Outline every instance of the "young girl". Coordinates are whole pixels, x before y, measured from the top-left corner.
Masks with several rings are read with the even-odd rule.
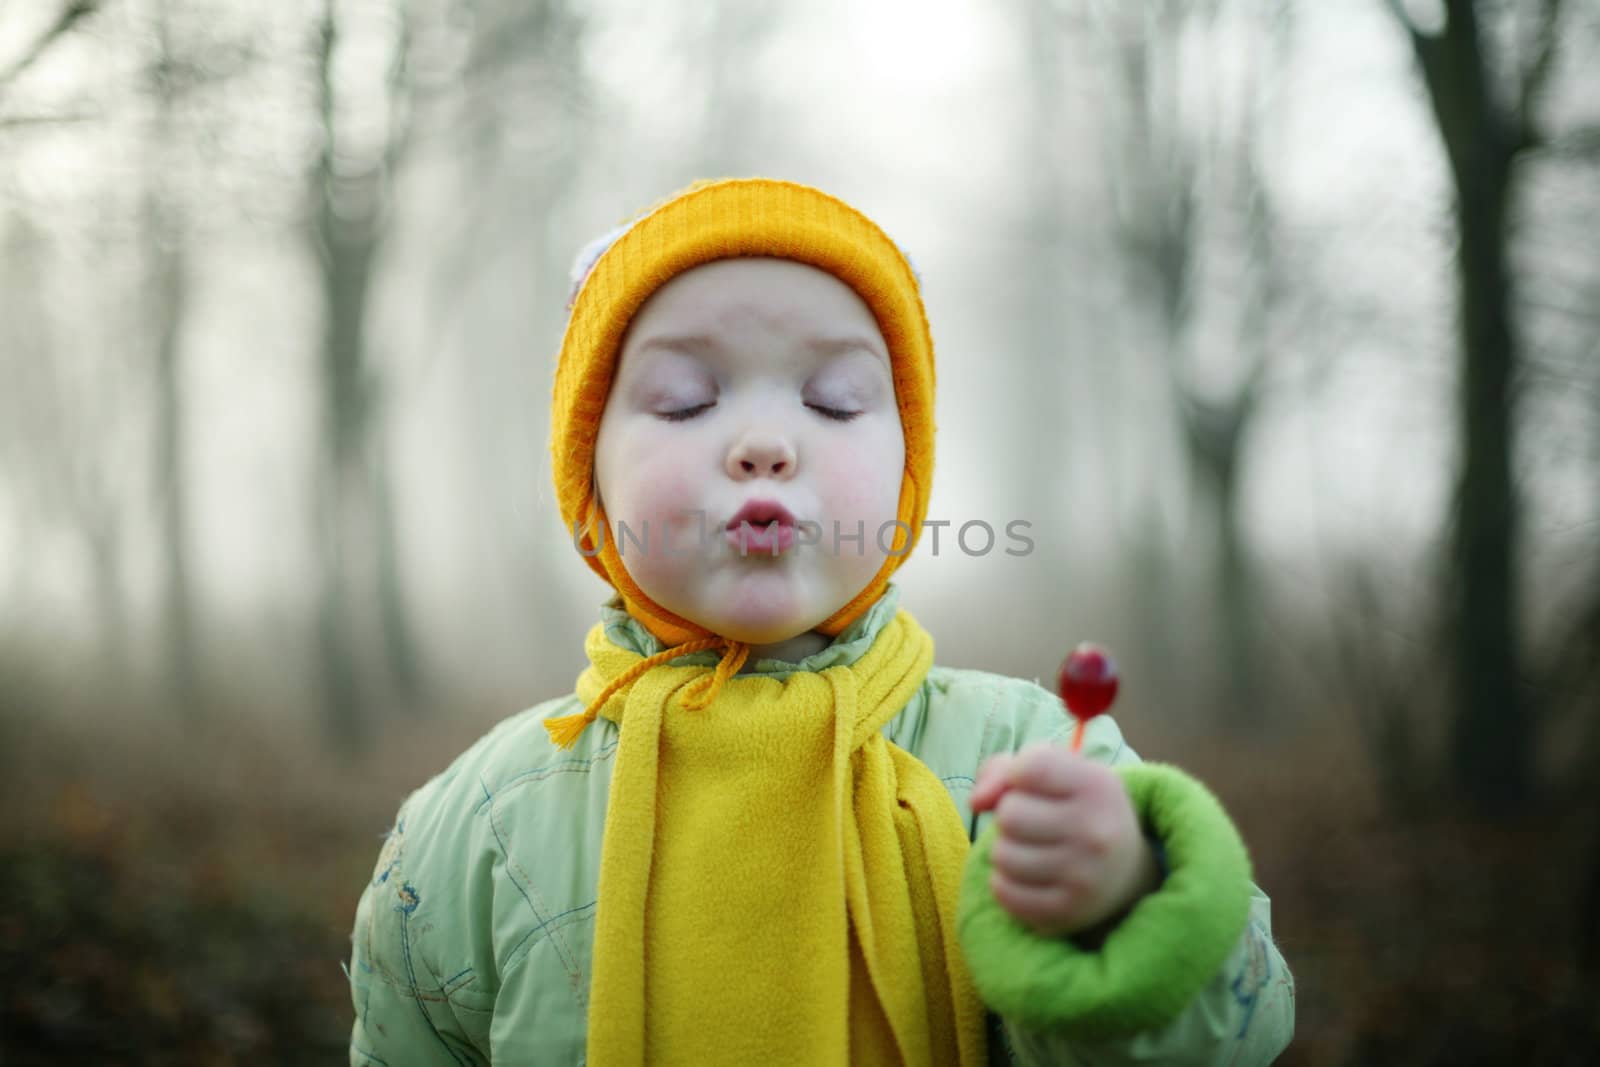
[[[1205,788],[1173,769],[1140,763],[1107,716],[1091,721],[1080,754],[1063,743],[1072,727],[1056,696],[1027,681],[933,665],[933,639],[900,604],[890,577],[918,540],[933,477],[934,356],[915,272],[893,241],[854,208],[809,187],[765,179],[698,183],[591,246],[581,258],[554,386],[552,446],[558,500],[581,557],[617,591],[585,641],[589,663],[572,692],[507,719],[404,802],[358,908],[352,945],[353,1064],[957,1064],[1269,1063],[1292,1035],[1293,989],[1235,831]]]

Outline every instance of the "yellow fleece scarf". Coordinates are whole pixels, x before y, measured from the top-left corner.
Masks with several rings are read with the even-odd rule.
[[[855,663],[779,678],[757,675],[727,677],[704,709],[688,712],[673,698],[707,675],[707,668],[655,664],[638,673],[643,657],[614,643],[598,623],[585,640],[591,666],[578,678],[578,696],[621,727],[603,838],[588,1028],[588,1062],[603,1067],[625,1064],[876,1063],[980,1065],[985,1059],[984,1010],[961,955],[955,921],[961,874],[970,842],[945,787],[922,762],[886,740],[879,730],[912,699],[932,663],[933,638],[901,609]]]

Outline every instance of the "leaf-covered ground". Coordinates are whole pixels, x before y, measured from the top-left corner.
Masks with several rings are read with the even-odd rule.
[[[347,1032],[340,1017],[346,998],[338,966],[342,943],[337,931],[255,896],[233,897],[168,864],[162,869],[130,868],[127,858],[65,841],[10,847],[0,853],[0,895],[8,904],[0,929],[0,964],[9,976],[0,1009],[5,1063],[197,1064],[332,1063],[343,1058]]]
[[[482,730],[475,726],[408,728],[404,737],[348,766],[282,739],[178,731],[162,737],[6,730],[0,738],[0,789],[7,816],[0,830],[0,1064],[332,1064],[343,1063],[351,1011],[342,970],[354,906],[397,802]],[[1403,822],[1380,812],[1355,754],[1319,737],[1273,747],[1145,743],[1146,757],[1176,759],[1212,783],[1238,819],[1252,848],[1258,880],[1273,898],[1274,930],[1296,976],[1298,1035],[1283,1063],[1315,1065],[1600,1063],[1600,983],[1581,974],[1579,894],[1594,872],[1597,812],[1568,804],[1489,826],[1444,808]]]

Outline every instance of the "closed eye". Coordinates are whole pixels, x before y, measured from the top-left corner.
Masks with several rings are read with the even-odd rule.
[[[692,418],[715,406],[715,401],[702,404],[672,412],[664,412],[658,413],[658,417],[667,421],[684,421]]]
[[[828,407],[821,405],[807,403],[807,407],[829,419],[842,422],[849,421],[861,415],[861,411],[847,411]]]

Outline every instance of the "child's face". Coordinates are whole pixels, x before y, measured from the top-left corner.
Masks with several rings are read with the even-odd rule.
[[[654,602],[716,633],[752,644],[775,643],[812,629],[863,589],[883,565],[895,520],[904,464],[904,444],[885,343],[869,308],[847,285],[823,271],[782,259],[746,258],[713,262],[678,275],[651,296],[630,323],[596,441],[596,483],[615,539],[619,522],[626,523],[634,539],[616,542],[630,575]],[[770,545],[749,541],[746,555],[724,535],[731,520],[751,500],[776,501],[800,523],[817,524],[774,558]]]

